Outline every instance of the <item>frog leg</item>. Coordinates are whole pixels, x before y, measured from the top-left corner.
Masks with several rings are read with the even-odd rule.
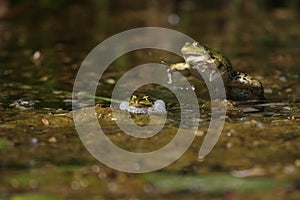
[[[250,76],[246,74],[238,72],[236,72],[236,75],[229,84],[227,88],[227,90],[231,91],[228,93],[231,94],[232,94],[238,98],[245,99],[265,99],[264,96],[264,90],[263,86],[260,81],[259,81],[253,77]]]
[[[172,70],[175,71],[175,70],[180,71],[188,69],[192,68],[191,67],[189,64],[184,62],[180,63],[170,64],[166,61],[162,59],[160,60],[161,64],[163,64],[167,66]]]
[[[180,71],[184,70],[191,69],[191,66],[187,63],[177,63],[169,65],[170,68],[168,70],[168,84],[172,84],[172,73],[175,71]]]
[[[180,71],[188,69],[192,68],[191,67],[188,63],[180,63],[170,64],[164,60],[162,59],[161,58],[161,63],[168,66],[170,68],[167,70],[168,74],[168,84],[172,84],[173,80],[172,82],[172,75],[174,71]]]
[[[184,62],[185,63],[179,63],[171,64],[170,67],[173,71],[174,70],[180,71],[190,69],[191,67],[189,64]]]
[[[238,72],[236,72],[236,74],[230,83],[230,86],[234,87],[245,88],[243,89],[258,88],[262,88],[262,86],[261,82],[256,79],[255,78],[248,75],[244,73]]]

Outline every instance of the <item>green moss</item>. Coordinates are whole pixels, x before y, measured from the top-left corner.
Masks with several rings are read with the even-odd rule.
[[[46,194],[29,193],[24,193],[26,194],[19,194],[12,197],[11,200],[63,200],[64,198],[58,196]]]
[[[172,192],[195,191],[200,191],[205,193],[212,194],[223,193],[231,191],[246,192],[252,192],[269,190],[277,187],[284,186],[285,183],[269,178],[252,178],[246,179],[236,178],[227,174],[217,174],[202,176],[182,176],[159,174],[156,173],[143,176],[146,180],[151,182],[155,187],[163,192],[172,193]]]
[[[5,139],[0,139],[0,150],[6,149],[12,146],[12,143],[9,141]]]
[[[268,35],[261,35],[258,39],[258,41],[259,43],[268,45],[273,44],[277,41],[277,37],[274,35],[270,35],[270,34]]]

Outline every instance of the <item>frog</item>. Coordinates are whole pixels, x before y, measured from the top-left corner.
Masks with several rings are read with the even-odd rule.
[[[197,78],[201,77],[199,71],[204,70],[210,66],[215,66],[219,71],[223,80],[225,88],[226,95],[226,99],[234,101],[256,101],[265,100],[264,93],[264,88],[261,82],[255,78],[245,73],[236,71],[234,70],[231,62],[228,57],[219,52],[218,51],[205,46],[196,41],[192,43],[185,43],[181,50],[185,62],[181,63],[177,63],[169,65],[171,71],[176,70],[180,71],[183,70],[191,70],[193,75],[196,75]]]
[[[149,113],[148,114],[147,109],[153,106],[153,102],[150,100],[149,96],[144,96],[141,98],[135,95],[132,95],[129,101],[129,106],[136,108],[134,109],[130,109],[128,110],[130,115],[129,115],[133,122],[139,126],[145,126],[149,125],[150,121],[151,121]]]

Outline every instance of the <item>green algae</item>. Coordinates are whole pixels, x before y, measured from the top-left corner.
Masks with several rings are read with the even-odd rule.
[[[66,199],[55,195],[47,194],[30,193],[24,193],[26,194],[21,194],[15,195],[11,197],[11,200],[63,200]]]
[[[235,191],[238,192],[250,192],[265,191],[281,187],[287,187],[286,183],[281,181],[268,178],[251,178],[246,179],[236,178],[231,176],[227,174],[214,174],[202,176],[195,176],[185,175],[183,176],[154,173],[152,174],[144,175],[143,178],[144,178],[156,187],[156,188],[164,193],[181,192],[187,191],[194,192],[200,192],[212,194],[217,194]]]
[[[0,150],[4,150],[10,147],[12,147],[12,143],[9,141],[5,139],[1,139],[0,137]]]

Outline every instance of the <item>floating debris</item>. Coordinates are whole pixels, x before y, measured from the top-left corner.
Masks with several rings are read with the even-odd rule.
[[[114,79],[110,78],[109,78],[104,81],[108,84],[111,84],[112,85],[116,83],[116,81]]]
[[[32,58],[32,62],[36,65],[40,65],[41,63],[41,52],[39,51],[35,51],[33,54],[31,60]]]
[[[42,118],[41,121],[43,125],[48,126],[50,125],[49,119],[48,121],[46,118]]]
[[[260,167],[252,167],[254,168],[243,170],[233,170],[231,173],[232,176],[239,178],[244,178],[254,176],[264,176],[266,173],[264,169]]]
[[[30,143],[32,145],[37,145],[38,143],[38,139],[36,138],[31,138]]]
[[[288,88],[284,91],[287,93],[291,93],[292,92],[292,88]]]
[[[56,143],[57,141],[58,140],[54,137],[50,137],[48,140],[49,143]]]
[[[287,82],[287,78],[283,76],[282,76],[278,78],[280,79],[279,80],[283,82]]]
[[[253,113],[258,112],[261,110],[256,108],[250,107],[246,108],[244,108],[243,111],[245,113]]]
[[[36,61],[40,59],[41,57],[41,52],[39,51],[35,51],[32,57],[33,60]]]
[[[262,123],[257,121],[253,119],[249,122],[256,128],[260,128],[259,129],[263,128]]]

